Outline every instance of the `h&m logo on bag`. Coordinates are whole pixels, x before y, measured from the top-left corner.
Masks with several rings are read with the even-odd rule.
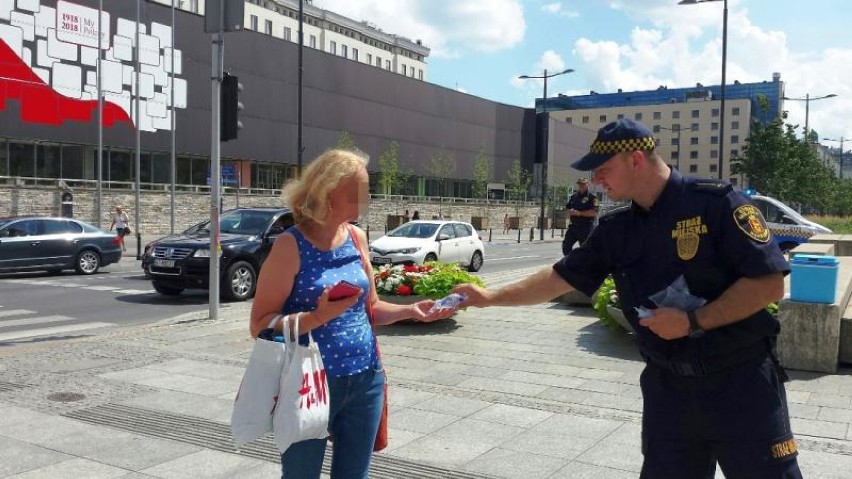
[[[302,386],[299,392],[300,398],[299,405],[299,409],[310,409],[313,405],[324,404],[328,404],[328,397],[326,377],[326,373],[324,369],[320,371],[315,371],[311,374],[305,372],[303,376]]]

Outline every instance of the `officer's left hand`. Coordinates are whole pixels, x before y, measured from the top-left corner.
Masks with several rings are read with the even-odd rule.
[[[646,318],[640,319],[639,324],[650,329],[655,334],[663,339],[670,340],[682,338],[687,336],[689,332],[689,322],[685,312],[678,309],[670,308],[660,308],[651,310],[650,311],[652,315]]]

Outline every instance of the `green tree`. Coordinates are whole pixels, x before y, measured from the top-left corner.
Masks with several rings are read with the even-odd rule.
[[[519,216],[520,207],[520,203],[524,196],[528,192],[532,179],[531,174],[521,166],[520,160],[515,160],[507,174],[507,179],[509,183],[509,187],[516,202],[516,216]]]
[[[837,195],[838,181],[831,172],[819,159],[813,145],[796,137],[794,126],[784,124],[780,117],[765,125],[755,122],[742,150],[742,155],[732,158],[732,173],[748,176],[748,186],[763,194],[775,197],[785,202],[814,209],[824,210],[838,203]]]
[[[398,158],[398,143],[395,141],[391,141],[379,157],[379,166],[380,172],[379,183],[380,189],[383,194],[390,195],[400,188],[402,181]]]
[[[487,187],[492,178],[493,172],[493,159],[484,153],[484,148],[480,147],[479,151],[476,153],[473,164],[473,172],[474,180],[472,186],[473,197],[487,199]]]
[[[356,144],[354,140],[350,134],[345,130],[341,130],[340,135],[334,148],[336,149],[353,150],[357,148]]]
[[[455,159],[453,155],[445,150],[440,150],[432,156],[427,166],[427,170],[431,176],[438,179],[440,184],[439,197],[439,213],[442,213],[442,203],[445,187],[445,182],[447,178],[451,178],[455,170]]]

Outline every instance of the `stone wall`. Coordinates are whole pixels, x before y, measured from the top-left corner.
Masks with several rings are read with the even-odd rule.
[[[446,199],[442,202],[413,198],[390,200],[383,197],[372,198],[367,220],[371,231],[384,231],[388,215],[402,215],[407,208],[412,213],[419,210],[421,219],[430,219],[442,212],[445,218],[471,221],[472,216],[489,217],[492,230],[501,231],[504,214],[516,217],[516,208],[513,204],[451,203]],[[170,192],[160,190],[144,190],[140,192],[140,224],[136,226],[135,195],[133,190],[104,190],[102,192],[102,214],[100,226],[105,229],[111,225],[111,214],[116,205],[122,205],[130,219],[131,226],[144,235],[164,235],[170,232]],[[0,185],[0,217],[29,215],[48,216],[59,216],[61,211],[61,196],[64,191],[56,187]],[[209,217],[209,192],[175,192],[175,220],[176,230],[180,231]],[[97,225],[96,211],[97,190],[77,188],[74,192],[73,217]],[[282,206],[282,200],[276,195],[252,195],[240,194],[238,206]],[[540,207],[532,203],[528,203],[518,209],[522,228],[528,228],[534,225]],[[237,197],[230,192],[224,196],[224,209],[237,207]]]

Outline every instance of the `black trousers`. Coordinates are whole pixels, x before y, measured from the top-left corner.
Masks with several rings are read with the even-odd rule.
[[[579,242],[580,245],[587,239],[591,232],[593,227],[593,222],[586,222],[578,223],[572,222],[568,227],[566,234],[563,240],[562,247],[563,255],[568,255],[575,243]]]
[[[797,460],[797,449],[790,426],[785,389],[772,360],[765,356],[747,361],[728,370],[706,376],[694,377],[678,376],[649,362],[639,378],[644,400],[642,439],[644,460],[640,479],[713,479],[717,462],[728,479],[802,479]]]

